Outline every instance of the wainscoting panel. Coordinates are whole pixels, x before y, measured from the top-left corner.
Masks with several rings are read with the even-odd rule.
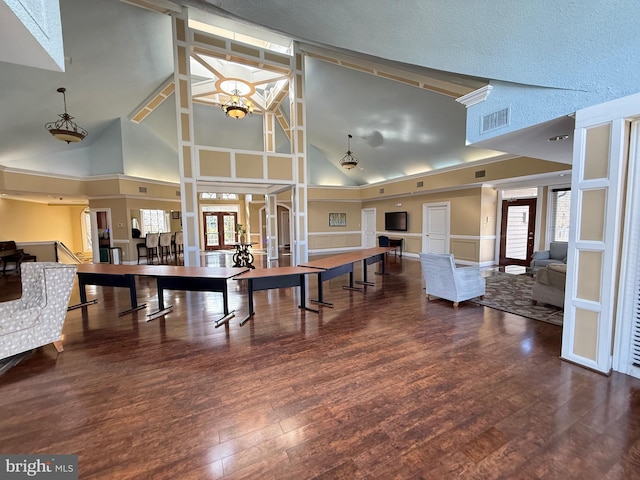
[[[361,247],[361,233],[348,233],[346,234],[309,234],[309,246],[310,250],[325,249],[343,248],[350,247]]]
[[[478,262],[479,240],[473,239],[467,239],[451,238],[450,242],[451,248],[451,252],[456,259]]]

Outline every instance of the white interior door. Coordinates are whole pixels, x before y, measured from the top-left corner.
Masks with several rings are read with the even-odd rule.
[[[422,252],[429,253],[449,253],[450,217],[450,202],[423,204]]]
[[[361,218],[362,228],[362,244],[363,248],[371,248],[376,246],[376,208],[367,208],[362,210]]]

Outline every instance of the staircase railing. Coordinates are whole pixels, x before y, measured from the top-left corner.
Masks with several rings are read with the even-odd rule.
[[[56,251],[56,261],[61,263],[69,263],[80,264],[84,262],[66,246],[63,242],[55,241]],[[63,262],[62,259],[69,260],[65,262]]]

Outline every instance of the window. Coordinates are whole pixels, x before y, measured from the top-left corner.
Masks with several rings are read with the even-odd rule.
[[[140,209],[141,221],[141,235],[144,236],[149,233],[170,232],[170,226],[169,213],[161,210]]]
[[[227,193],[209,193],[205,192],[200,194],[200,198],[204,200],[210,199],[233,200],[238,200],[238,196],[237,194]]]
[[[201,205],[201,212],[234,212],[239,214],[240,210],[239,205],[221,204],[223,205]]]
[[[82,211],[82,219],[81,224],[83,236],[83,251],[88,252],[92,251],[92,238],[91,221],[90,212],[88,208]]]
[[[549,237],[549,241],[568,241],[569,237],[570,209],[571,203],[571,192],[570,188],[553,188],[550,193]]]

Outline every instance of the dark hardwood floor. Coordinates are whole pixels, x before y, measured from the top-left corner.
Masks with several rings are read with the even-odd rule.
[[[560,360],[561,327],[523,318],[465,302],[455,311],[447,301],[425,301],[418,260],[389,256],[389,276],[374,276],[375,264],[369,267],[376,286],[366,288],[366,295],[341,289],[345,276],[325,284],[325,298],[336,305],[317,314],[297,309],[298,295],[289,289],[255,293],[256,317],[241,328],[237,322],[248,312],[244,286],[232,280],[230,303],[238,312],[228,327],[214,328],[213,321],[223,313],[220,294],[167,292],[165,301],[174,305],[172,314],[145,323],[145,311],[118,317],[129,305],[128,290],[88,286],[89,297],[97,297],[98,304],[69,312],[64,328],[64,353],[58,354],[52,345],[39,348],[0,377],[0,453],[78,453],[81,479],[574,479],[640,479],[640,380],[616,373],[607,377]],[[143,278],[139,283],[139,299],[148,299],[147,313],[158,306],[154,283]],[[16,274],[0,277],[0,288],[5,298],[17,287]],[[206,255],[207,265],[226,264],[226,255]],[[312,299],[317,289],[314,279],[308,289]],[[78,291],[74,288],[71,303],[78,303]],[[258,256],[256,263],[263,268],[265,257]]]

